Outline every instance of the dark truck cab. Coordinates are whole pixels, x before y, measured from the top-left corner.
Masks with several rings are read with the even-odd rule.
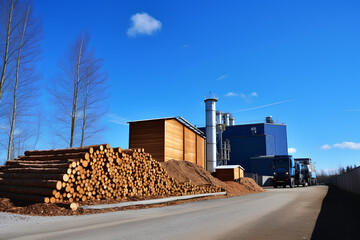
[[[286,187],[288,184],[291,188],[295,187],[296,181],[295,183],[296,178],[300,179],[301,175],[296,176],[297,171],[299,173],[302,171],[296,170],[296,165],[294,160],[292,156],[290,155],[281,155],[279,156],[274,156],[273,159],[273,167],[274,171],[273,184],[274,188],[276,188],[280,186]]]

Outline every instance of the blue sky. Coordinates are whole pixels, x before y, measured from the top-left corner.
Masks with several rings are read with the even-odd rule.
[[[108,114],[104,117],[103,122],[107,129],[100,142],[108,142],[113,146],[128,147],[128,121],[173,116],[181,116],[197,126],[203,126],[205,119],[203,98],[211,91],[218,95],[217,109],[234,113],[237,123],[258,122],[270,115],[277,121],[287,123],[288,147],[296,149],[294,157],[311,157],[319,169],[331,169],[350,164],[359,164],[360,144],[359,133],[360,103],[359,99],[360,79],[360,3],[356,1],[176,1],[59,1],[35,0],[35,8],[42,17],[44,26],[44,39],[42,43],[43,57],[39,65],[45,83],[55,75],[58,58],[63,56],[69,44],[85,27],[92,37],[91,44],[96,50],[96,56],[104,58],[104,68],[109,74]],[[43,138],[40,147],[49,148],[48,140]],[[50,105],[44,92],[44,106]]]

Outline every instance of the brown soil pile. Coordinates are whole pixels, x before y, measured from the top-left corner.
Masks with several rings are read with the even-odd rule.
[[[223,182],[227,185],[226,190],[228,196],[236,196],[245,195],[251,193],[257,193],[266,191],[264,190],[260,187],[260,186],[255,183],[253,179],[249,178],[241,178],[240,183],[238,183],[233,181],[229,181]]]
[[[265,190],[258,185],[252,178],[248,178],[244,177],[245,178],[241,178],[240,183],[242,185],[251,192],[264,192]]]
[[[207,171],[198,165],[187,161],[179,160],[169,160],[169,161],[161,163],[161,167],[165,169],[169,175],[169,176],[173,178],[177,181],[183,183],[187,182],[191,183],[195,185],[207,185],[209,184],[225,188],[227,186],[223,182],[218,179],[214,177]]]
[[[228,181],[224,182],[214,177],[207,171],[201,167],[193,163],[187,161],[177,160],[171,160],[166,162],[162,162],[161,166],[168,172],[169,176],[173,178],[179,182],[189,182],[195,185],[204,185],[209,184],[217,186],[224,188],[229,196],[246,195],[244,194],[263,192],[264,190],[260,186],[256,184],[254,180],[250,178],[241,178],[240,184],[232,181]]]

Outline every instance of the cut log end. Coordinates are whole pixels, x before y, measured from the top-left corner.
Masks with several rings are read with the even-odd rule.
[[[69,180],[69,175],[68,174],[64,174],[63,177],[63,181],[66,182]]]
[[[60,181],[59,180],[56,184],[56,188],[57,190],[61,190],[62,186],[62,182]]]
[[[78,203],[74,203],[74,202],[70,204],[70,209],[74,211],[76,211],[78,209],[79,205]]]

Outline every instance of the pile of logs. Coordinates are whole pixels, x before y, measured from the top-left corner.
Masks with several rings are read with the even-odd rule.
[[[77,148],[36,151],[26,151],[24,156],[20,156],[16,159],[7,161],[5,166],[0,166],[0,196],[36,202],[56,203],[106,199],[120,199],[135,196],[175,196],[219,192],[223,190],[219,187],[211,185],[199,186],[188,183],[180,183],[170,177],[160,164],[142,149],[132,149],[110,148],[108,144]]]

